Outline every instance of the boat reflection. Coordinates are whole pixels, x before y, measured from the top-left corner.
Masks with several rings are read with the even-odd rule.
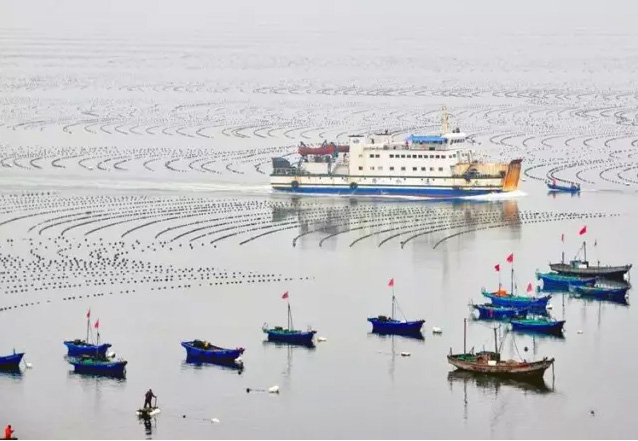
[[[281,342],[277,341],[263,340],[262,343],[265,346],[271,346],[278,347],[282,349],[287,348],[294,348],[298,347],[300,348],[304,348],[308,350],[315,350],[317,346],[313,343],[306,344],[296,343],[293,344],[289,343]]]
[[[223,370],[228,370],[235,371],[239,374],[243,373],[244,367],[243,362],[236,362],[235,360],[223,361],[207,362],[203,362],[199,359],[187,356],[186,360],[182,364],[182,368],[204,369],[208,366],[215,368],[219,368]]]
[[[369,332],[368,335],[371,336],[375,336],[381,339],[390,339],[394,342],[394,337],[405,339],[421,341],[426,340],[422,333],[404,334],[388,334],[376,332]]]
[[[456,370],[448,373],[448,381],[452,388],[454,383],[459,383],[464,385],[473,384],[479,388],[493,390],[496,395],[503,388],[514,388],[528,392],[541,394],[545,394],[553,392],[552,388],[548,387],[543,378],[532,380],[525,380],[497,377],[489,375],[466,371]]]

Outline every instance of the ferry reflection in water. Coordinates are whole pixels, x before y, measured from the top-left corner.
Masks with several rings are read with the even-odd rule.
[[[294,197],[282,199],[289,202],[272,208],[272,224],[296,221],[299,233],[293,238],[293,246],[300,245],[306,242],[329,248],[334,247],[338,239],[344,240],[350,247],[372,241],[379,247],[387,244],[404,246],[416,240],[425,240],[431,246],[436,247],[451,238],[468,235],[472,236],[478,232],[498,228],[509,232],[513,240],[519,239],[521,221],[517,200],[496,201],[440,200],[423,201],[390,199],[384,200],[369,198],[332,198]]]

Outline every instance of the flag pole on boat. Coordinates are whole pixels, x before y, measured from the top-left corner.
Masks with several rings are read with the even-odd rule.
[[[511,295],[514,295],[514,254],[512,253],[506,259],[508,263],[511,263],[511,292],[510,290]]]
[[[391,278],[388,284],[388,286],[392,288],[392,302],[391,319],[394,320],[395,316],[395,301],[394,282],[394,278]]]
[[[90,318],[91,312],[90,308],[89,308],[86,315],[87,319],[87,335],[86,339],[87,345],[89,342],[90,324]]]
[[[287,290],[282,296],[282,300],[283,299],[287,300],[288,318],[288,330],[291,330],[292,328],[292,320],[291,309],[289,299],[289,294]]]

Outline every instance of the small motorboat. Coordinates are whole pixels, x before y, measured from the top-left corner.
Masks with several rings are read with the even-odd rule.
[[[19,366],[25,354],[23,353],[16,353],[14,349],[13,354],[6,356],[0,356],[0,370],[12,371],[19,370]]]
[[[314,337],[317,331],[312,329],[309,327],[307,331],[298,330],[294,329],[288,291],[282,297],[283,299],[287,299],[288,303],[287,307],[288,311],[288,326],[285,328],[278,326],[271,327],[266,323],[262,326],[262,330],[268,337],[268,341],[290,344],[309,346],[314,346]]]
[[[565,322],[564,320],[557,320],[547,317],[532,317],[528,318],[520,318],[512,319],[511,322],[512,330],[517,331],[558,335],[562,333]]]
[[[576,193],[580,193],[581,189],[580,185],[575,183],[571,183],[564,185],[558,184],[555,179],[553,182],[547,182],[547,186],[550,191],[559,192]]]
[[[507,293],[505,290],[501,290],[494,292],[488,292],[484,289],[481,289],[482,295],[490,299],[493,305],[521,309],[525,309],[529,311],[534,310],[546,310],[547,305],[552,295],[541,296],[543,297],[520,296]]]
[[[84,340],[77,339],[70,341],[64,341],[64,345],[66,346],[68,351],[67,355],[71,357],[75,357],[84,355],[91,356],[105,356],[106,352],[112,345],[108,343],[104,343],[99,345],[89,343]]]
[[[75,372],[83,374],[88,374],[119,377],[124,377],[126,372],[126,366],[128,362],[125,360],[112,360],[105,357],[87,356],[76,357],[78,358],[69,358],[68,361],[74,368]]]
[[[497,306],[493,304],[486,303],[486,304],[475,305],[475,304],[470,305],[473,309],[479,312],[479,320],[505,320],[517,317],[524,317],[528,313],[526,309],[517,308],[511,307]]]
[[[389,285],[392,289],[392,315],[389,317],[382,315],[375,317],[367,318],[367,321],[371,323],[373,327],[372,332],[380,334],[408,335],[413,334],[420,334],[422,326],[426,322],[423,319],[412,321],[405,320],[405,316],[403,321],[395,319],[395,312],[398,306],[394,292],[394,279],[390,279]]]
[[[181,342],[181,346],[185,348],[187,355],[187,361],[192,362],[229,363],[235,362],[244,352],[245,348],[239,348],[229,349],[216,346],[206,341],[198,340],[193,340],[191,341],[185,341]]]

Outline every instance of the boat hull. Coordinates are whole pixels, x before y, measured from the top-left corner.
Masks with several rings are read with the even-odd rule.
[[[106,352],[111,346],[112,344],[106,343],[99,345],[94,345],[90,344],[80,345],[73,342],[75,341],[65,341],[64,344],[66,346],[68,351],[67,356],[80,356],[84,355],[91,356],[105,356]]]
[[[563,328],[565,321],[546,321],[536,322],[523,320],[511,319],[512,330],[522,332],[536,333],[547,334],[560,334],[563,332]]]
[[[313,344],[313,339],[316,332],[315,330],[307,331],[291,331],[280,329],[265,329],[264,331],[267,335],[269,341],[291,344],[304,345],[308,346]]]
[[[550,289],[568,289],[570,285],[575,286],[579,286],[594,285],[596,278],[594,277],[582,277],[566,275],[562,275],[557,273],[537,273],[536,277],[543,282],[543,289],[549,290]]]
[[[75,373],[107,376],[123,377],[126,372],[127,361],[106,361],[91,359],[81,359],[70,359],[69,363],[74,366]]]
[[[599,277],[612,280],[621,281],[625,281],[625,276],[633,266],[631,264],[622,266],[601,266],[578,268],[568,264],[560,263],[549,264],[551,270],[556,272],[562,274],[580,277]]]
[[[549,184],[548,182],[547,186],[550,191],[558,192],[575,193],[579,193],[581,190],[579,186],[577,187],[566,186]]]
[[[589,297],[604,300],[609,300],[618,302],[622,302],[626,301],[627,292],[630,287],[614,288],[605,288],[593,286],[574,286],[569,289],[585,297]]]
[[[385,320],[381,320],[378,318],[368,318],[367,321],[371,323],[373,327],[372,332],[375,333],[382,334],[405,335],[420,334],[422,327],[426,320],[407,321],[401,322],[401,321],[389,319]]]
[[[523,316],[527,313],[526,309],[517,308],[509,307],[501,307],[489,304],[482,305],[472,305],[474,309],[479,312],[479,319],[484,320],[503,320]]]
[[[520,309],[535,310],[545,310],[551,296],[545,296],[537,298],[527,298],[507,295],[503,296],[496,295],[495,293],[490,293],[482,290],[482,294],[486,297],[490,299],[493,305]]]
[[[243,354],[244,348],[229,349],[212,346],[212,349],[203,349],[195,347],[193,341],[186,341],[181,343],[182,347],[186,350],[187,358],[192,361],[210,362],[214,363],[215,362],[221,363],[234,361]]]
[[[511,365],[504,363],[498,363],[494,365],[490,365],[485,363],[477,363],[468,361],[464,361],[461,357],[467,354],[447,355],[448,362],[456,368],[460,370],[503,377],[526,379],[542,378],[546,369],[553,365],[554,359],[545,359],[534,362]]]
[[[15,370],[19,369],[20,362],[21,362],[25,353],[15,353],[17,354],[12,354],[8,356],[0,356],[0,370]]]

